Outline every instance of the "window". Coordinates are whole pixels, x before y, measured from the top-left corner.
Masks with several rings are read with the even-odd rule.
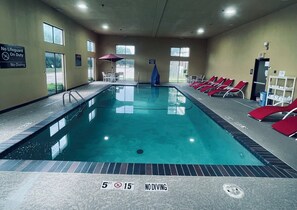
[[[44,35],[44,41],[47,42],[62,45],[64,44],[63,37],[63,30],[50,25],[45,23],[43,23]]]
[[[134,55],[135,53],[135,46],[125,45],[116,45],[116,54],[121,54],[130,55]]]
[[[87,41],[87,51],[91,52],[95,52],[95,43],[91,41]]]
[[[94,81],[94,67],[95,59],[92,57],[88,57],[88,81],[90,82]]]
[[[190,48],[186,47],[182,47],[184,48],[171,48],[171,56],[184,57],[189,57],[190,55]]]

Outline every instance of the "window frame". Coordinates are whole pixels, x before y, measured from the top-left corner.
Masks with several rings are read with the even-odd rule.
[[[64,32],[65,31],[61,28],[55,26],[51,24],[44,22],[43,23],[43,41],[48,43],[55,44],[63,46],[65,45]],[[51,27],[51,32],[52,40],[50,41],[46,41],[45,38],[45,33],[44,26],[46,25]],[[59,43],[55,42],[55,29],[59,31],[61,31],[62,35],[61,33],[61,43]]]
[[[190,47],[171,47],[170,50],[170,56],[173,57],[188,58],[190,57]],[[178,55],[172,55],[172,50],[174,49],[178,49]],[[182,55],[185,54],[185,51],[183,50],[188,49],[188,55]]]
[[[96,51],[95,42],[91,41],[92,40],[87,40],[87,51],[89,52],[91,52],[95,53]],[[90,45],[91,49],[89,49],[89,47]]]
[[[135,45],[129,45],[117,44],[115,48],[116,48],[116,54],[123,55],[135,55]],[[134,48],[134,52],[130,54],[127,53],[127,47],[133,47]],[[120,46],[124,47],[124,53],[119,53],[117,50],[118,46]]]

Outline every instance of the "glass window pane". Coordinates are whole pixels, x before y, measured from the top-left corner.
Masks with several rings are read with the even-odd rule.
[[[88,57],[88,80],[91,81],[89,82],[94,81],[94,58],[90,57]]]
[[[116,71],[117,73],[122,72],[123,74],[124,79],[127,80],[132,80],[133,82],[134,78],[134,70],[135,72],[134,65],[134,59],[124,59],[122,60],[121,60],[117,62],[116,63]]]
[[[134,55],[135,53],[135,46],[126,46],[126,53],[124,54],[130,55]]]
[[[188,48],[181,48],[180,57],[189,57],[190,51],[190,49]]]
[[[90,41],[87,41],[87,51],[91,52],[95,52],[95,43]]]
[[[63,45],[63,31],[60,29],[54,27],[54,43],[57,44]]]
[[[53,27],[49,25],[44,23],[43,25],[44,35],[44,41],[47,42],[53,43]]]
[[[178,82],[186,82],[187,78],[186,76],[188,73],[188,61],[180,61],[179,64],[178,80]]]
[[[87,41],[87,51],[91,51],[91,45],[90,41]]]
[[[179,62],[180,61],[170,61],[169,79],[169,82],[177,82],[178,80],[179,63]]]
[[[125,54],[125,46],[123,45],[117,45],[116,48],[116,54]]]
[[[180,48],[171,48],[171,56],[180,56]]]

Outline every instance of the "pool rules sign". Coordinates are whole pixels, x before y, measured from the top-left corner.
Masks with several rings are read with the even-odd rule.
[[[24,47],[12,45],[2,44],[0,44],[0,68],[26,68],[25,49]]]

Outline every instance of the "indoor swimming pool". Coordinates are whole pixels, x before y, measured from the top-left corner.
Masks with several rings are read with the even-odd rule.
[[[141,85],[137,86],[112,86],[97,95],[66,115],[52,123],[40,132],[29,139],[25,139],[19,146],[12,149],[2,158],[7,159],[38,160],[50,160],[96,162],[160,164],[194,164],[217,165],[246,165],[263,166],[264,164],[249,151],[228,132],[215,122],[189,99],[174,87],[152,87],[148,85]]]

